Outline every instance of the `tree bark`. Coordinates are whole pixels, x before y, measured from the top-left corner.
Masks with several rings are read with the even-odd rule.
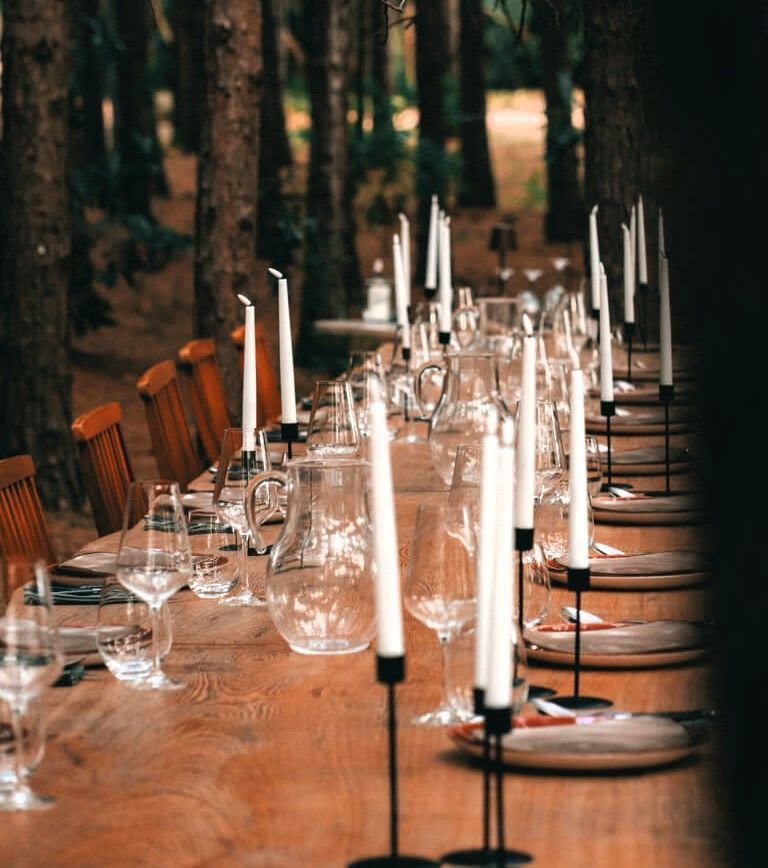
[[[359,292],[359,270],[354,242],[354,227],[350,196],[351,185],[348,175],[348,147],[346,118],[348,91],[347,57],[350,45],[348,0],[305,0],[306,72],[311,108],[311,140],[306,204],[305,269],[300,330],[297,355],[303,365],[324,367],[338,363],[340,350],[329,341],[313,335],[313,323],[318,318],[346,316],[351,291]],[[358,269],[357,284],[353,276]]]
[[[241,292],[257,305],[267,299],[262,263],[257,260],[257,214],[260,111],[262,95],[261,18],[260,5],[246,0],[205,0],[204,42],[205,50],[206,88],[201,129],[201,148],[198,171],[195,267],[196,335],[214,339],[230,405],[236,408],[240,379],[236,354],[230,338],[231,331],[242,322],[242,306],[235,296]]]
[[[649,0],[588,0],[584,5],[585,45],[584,68],[585,94],[585,194],[587,209],[597,203],[601,258],[605,266],[610,295],[618,316],[620,310],[622,263],[621,222],[628,222],[632,205],[642,193],[645,208],[649,279],[654,291],[649,293],[648,305],[650,332],[654,331],[658,318],[658,304],[656,292],[656,244],[657,182],[661,157],[657,132],[647,111],[647,98],[642,86],[644,65],[650,52],[648,22]]]
[[[486,92],[483,60],[485,55],[483,29],[484,17],[482,0],[460,0],[460,24],[459,39],[460,71],[460,131],[462,162],[462,171],[458,201],[459,205],[467,207],[496,207],[496,194],[490,156],[486,122]]]
[[[66,172],[68,132],[68,89],[71,72],[69,10],[67,4],[46,0],[8,0],[3,5],[2,78],[4,183],[1,203],[3,244],[0,304],[0,456],[31,453],[35,462],[37,483],[44,505],[53,510],[81,505],[83,494],[71,430],[71,373],[67,303],[71,236]]]
[[[541,49],[541,74],[546,103],[547,129],[546,140],[547,194],[547,211],[545,219],[545,237],[548,242],[568,242],[581,240],[585,233],[584,208],[578,171],[579,167],[578,151],[579,135],[571,122],[573,85],[571,64],[568,47],[569,30],[568,25],[569,5],[563,0],[535,0],[535,10]]]
[[[422,282],[425,268],[431,199],[432,194],[437,195],[442,207],[445,207],[446,178],[445,163],[446,124],[445,119],[444,86],[448,59],[446,51],[448,36],[444,0],[416,0],[416,72],[419,113],[419,136],[417,153],[416,184],[418,207],[418,264],[416,280]]]
[[[201,111],[201,96],[205,91],[203,44],[203,4],[198,0],[171,0],[171,20],[173,36],[174,128],[174,137],[176,145],[183,150],[195,153],[199,153],[200,141]]]
[[[391,107],[391,90],[389,74],[389,49],[387,8],[377,0],[369,0],[371,16],[370,38],[371,42],[371,89],[373,124],[373,154],[380,155],[394,146],[394,130]]]
[[[74,34],[78,47],[77,58],[79,62],[74,70],[75,90],[73,114],[77,137],[73,145],[75,165],[105,165],[106,147],[102,106],[104,92],[103,69],[104,60],[98,46],[99,41],[103,38],[100,0],[80,0],[73,6]]]

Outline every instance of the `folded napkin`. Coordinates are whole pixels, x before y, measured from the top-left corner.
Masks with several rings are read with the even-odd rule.
[[[611,555],[590,558],[589,563],[590,570],[593,575],[610,576],[645,576],[668,575],[690,572],[702,572],[711,568],[711,562],[708,556],[702,552],[672,550],[621,555]],[[565,571],[568,565],[560,559],[548,563],[550,569],[556,571]]]
[[[51,586],[51,594],[54,605],[90,605],[99,603],[103,585],[63,585],[53,582]],[[39,603],[39,597],[33,587],[29,586],[25,589],[25,603],[34,604]]]
[[[636,493],[625,497],[616,497],[609,494],[599,494],[593,497],[591,502],[594,510],[606,512],[637,513],[644,513],[648,514],[696,511],[702,509],[702,503],[698,496],[691,494],[682,494],[660,495]]]
[[[620,623],[609,626],[602,624],[581,626],[581,652],[587,654],[642,654],[705,647],[707,632],[700,626],[684,621],[661,620],[638,623]],[[573,653],[575,641],[575,624],[552,625],[557,629],[529,628],[524,631],[524,638],[532,644],[546,650]]]

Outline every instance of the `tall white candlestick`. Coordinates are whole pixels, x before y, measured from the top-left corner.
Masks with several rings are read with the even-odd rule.
[[[281,422],[285,424],[295,424],[297,420],[292,337],[287,280],[280,272],[273,268],[269,268],[269,273],[278,279],[278,312],[280,373],[281,391]]]
[[[440,304],[439,331],[445,334],[451,333],[452,297],[452,280],[450,259],[451,255],[450,232],[450,217],[446,216],[441,223],[439,241],[439,300]]]
[[[513,588],[514,582],[513,536],[514,530],[514,475],[515,459],[513,443],[514,427],[511,419],[507,417],[501,425],[497,487],[496,542],[496,558],[493,589],[493,607],[491,615],[488,681],[485,696],[485,706],[489,709],[504,709],[510,707],[512,671]]]
[[[371,497],[374,543],[374,555],[376,567],[375,592],[377,627],[377,654],[383,657],[400,657],[404,655],[404,645],[401,602],[398,550],[393,494],[390,451],[387,428],[387,412],[378,384],[373,383],[374,395],[369,407],[370,437]]]
[[[492,408],[487,417],[482,443],[480,491],[480,511],[476,566],[476,581],[477,589],[474,671],[474,687],[485,690],[487,684],[490,647],[490,623],[492,608],[493,580],[495,564],[496,506],[498,470],[498,413]]]
[[[410,231],[410,224],[405,214],[400,213],[399,218],[401,226],[400,235],[403,269],[404,282],[406,302],[406,306],[410,305],[411,301],[411,254]]]
[[[572,357],[572,367],[570,378],[569,481],[569,550],[568,563],[571,568],[584,569],[589,565],[588,484],[587,477],[585,430],[584,391],[583,373],[579,366],[578,356],[574,353]]]
[[[661,269],[660,276],[660,386],[673,386],[673,381],[671,314],[669,276],[669,259],[663,255],[660,260]]]
[[[637,256],[638,280],[640,284],[647,285],[648,281],[647,272],[647,260],[646,241],[644,212],[642,195],[639,195],[637,205]]]
[[[662,256],[666,256],[665,234],[663,212],[661,207],[659,207],[658,212],[658,252],[659,260]]]
[[[624,296],[624,322],[630,324],[634,324],[635,320],[633,266],[633,260],[631,246],[631,238],[630,231],[626,224],[622,224],[623,254],[623,274]]]
[[[396,314],[397,322],[400,330],[401,348],[410,349],[410,327],[408,319],[401,245],[399,237],[395,234],[393,238],[393,260]]]
[[[601,263],[600,270],[601,288],[600,333],[599,353],[600,367],[601,402],[614,402],[614,392],[612,358],[612,342],[609,306],[607,288],[607,279]]]
[[[599,242],[597,224],[597,218],[598,206],[594,205],[589,214],[589,237],[590,271],[591,289],[592,309],[597,311],[600,307],[600,265]]]
[[[516,529],[534,529],[534,501],[536,438],[536,337],[531,334],[526,334],[523,339],[520,398],[517,425],[516,466],[516,498],[515,505]]]
[[[433,195],[431,199],[430,215],[426,261],[425,289],[429,290],[433,290],[437,289],[437,268],[438,234],[439,227],[438,220],[438,213],[439,209],[437,196]]]
[[[257,426],[257,382],[256,359],[255,330],[255,310],[249,299],[245,295],[238,294],[238,298],[245,307],[245,322],[243,376],[242,391],[242,412],[241,423],[243,431],[243,441],[242,448],[247,451],[255,449],[255,442],[253,438],[253,431]]]

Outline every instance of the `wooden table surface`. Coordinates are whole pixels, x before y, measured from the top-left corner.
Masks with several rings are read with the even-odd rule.
[[[305,866],[339,868],[354,859],[388,852],[388,807],[385,688],[375,682],[373,651],[334,657],[304,656],[291,652],[264,610],[230,608],[196,598],[186,589],[171,599],[175,639],[165,667],[189,685],[182,691],[151,693],[132,690],[103,668],[92,668],[77,686],[48,690],[44,700],[49,735],[44,760],[31,781],[37,790],[54,795],[58,804],[48,812],[1,815],[0,864],[16,866]],[[570,774],[509,770],[505,778],[507,843],[531,852],[540,866],[723,867],[725,834],[715,788],[716,736],[696,757],[670,767],[632,773]],[[411,726],[409,719],[439,701],[440,659],[436,636],[406,613],[407,679],[398,689],[401,851],[435,858],[447,851],[480,843],[481,777],[478,768],[455,748],[444,730]],[[611,697],[616,707],[637,711],[698,708],[713,705],[714,682],[709,659],[687,665],[645,670],[585,670],[582,693]],[[607,617],[698,617],[710,614],[707,586],[661,591],[585,592],[582,605]],[[409,538],[418,504],[447,494],[430,465],[427,446],[394,444],[399,545]],[[629,551],[705,547],[702,527],[626,527],[599,525],[596,539]],[[570,694],[573,680],[570,670],[532,666],[532,679]],[[96,607],[65,607],[70,622],[95,623]],[[555,622],[560,604],[574,602],[572,593],[553,587],[550,617]],[[623,437],[621,446],[648,445],[648,438]],[[87,548],[100,549],[116,542],[105,537]],[[644,488],[660,479],[634,480]]]

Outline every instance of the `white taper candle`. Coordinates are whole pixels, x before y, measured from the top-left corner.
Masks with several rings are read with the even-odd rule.
[[[660,306],[659,310],[660,322],[660,386],[670,386],[674,385],[673,376],[672,345],[671,314],[669,276],[669,259],[663,255],[660,260]]]
[[[280,272],[273,268],[269,268],[269,273],[278,279],[278,310],[279,348],[281,395],[281,422],[287,424],[295,424],[297,420],[292,335],[287,280]]]
[[[432,195],[431,201],[426,260],[425,289],[434,291],[437,287],[437,266],[438,236],[439,224],[438,217],[439,209],[438,200],[436,195]]]
[[[639,195],[637,205],[637,257],[638,279],[639,283],[647,285],[648,281],[647,270],[647,256],[645,226],[643,202],[642,195]]]
[[[630,324],[635,324],[633,260],[631,246],[631,236],[630,231],[626,224],[622,224],[623,254],[623,275],[624,297],[624,322]]]
[[[238,298],[245,307],[245,327],[244,342],[241,425],[243,430],[243,439],[242,448],[247,451],[251,451],[256,447],[252,432],[257,426],[257,382],[256,359],[255,330],[255,310],[250,300],[244,295],[238,294]]]
[[[529,319],[523,339],[520,396],[517,426],[516,463],[516,496],[515,507],[516,529],[534,529],[534,501],[536,438],[536,338],[531,332]]]
[[[451,268],[450,217],[446,216],[441,222],[438,248],[439,262],[439,301],[440,305],[439,326],[439,331],[444,334],[451,333],[452,318],[452,281]]]
[[[597,311],[600,307],[600,264],[599,241],[597,223],[597,218],[598,206],[594,205],[589,214],[589,238],[590,272],[592,309]]]
[[[406,349],[410,348],[410,326],[408,318],[401,243],[396,233],[393,237],[393,261],[396,315],[397,323],[400,329],[401,348]]]
[[[601,402],[614,402],[614,392],[612,358],[612,341],[610,315],[607,286],[607,279],[601,262],[600,269],[601,291],[600,326],[599,352],[600,370]]]
[[[589,566],[589,541],[588,490],[586,456],[584,394],[583,372],[580,368],[578,357],[574,352],[571,357],[570,391],[569,468],[569,547],[568,564],[573,568],[583,569]]]
[[[403,269],[403,273],[406,301],[406,306],[411,305],[411,253],[410,230],[410,224],[405,214],[399,213],[399,220],[401,225],[400,236]]]

